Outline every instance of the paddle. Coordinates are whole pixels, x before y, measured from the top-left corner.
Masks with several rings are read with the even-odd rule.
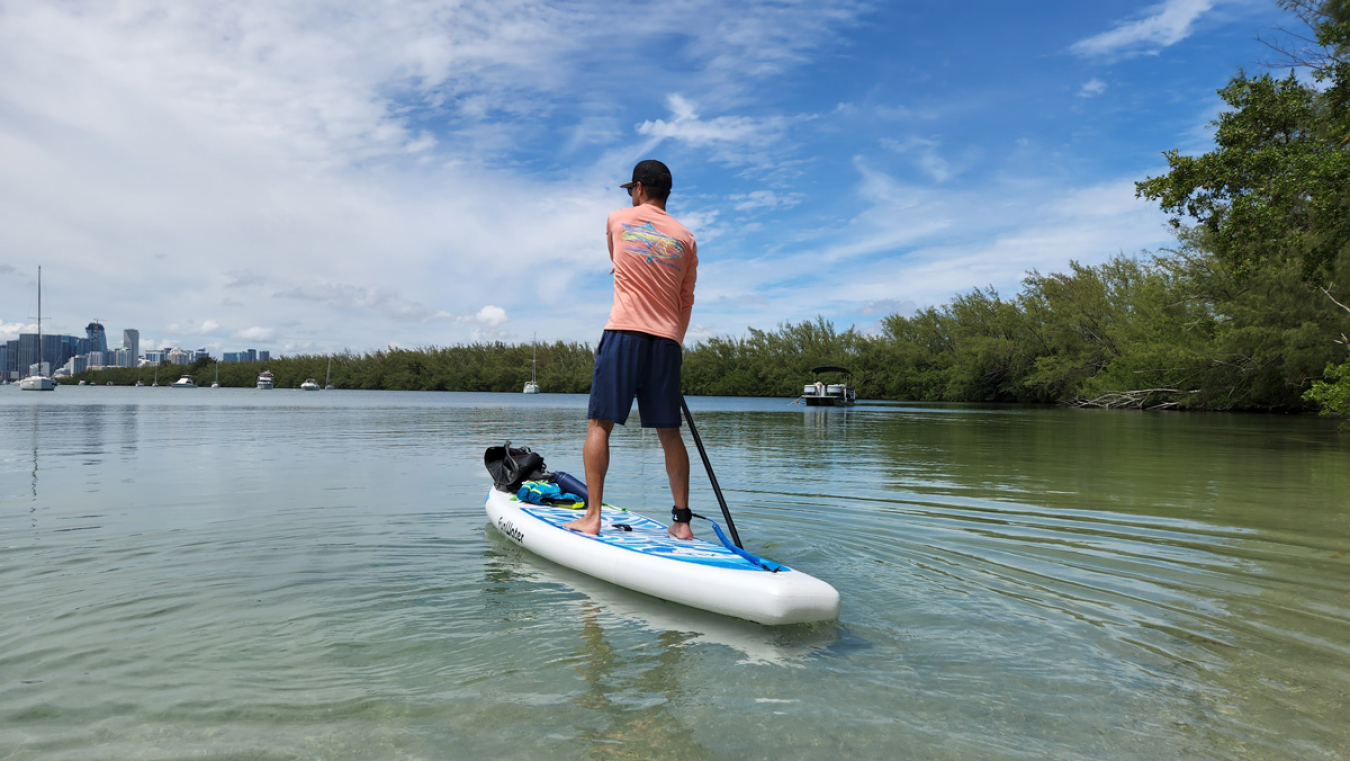
[[[723,496],[709,458],[699,435],[687,403],[681,394],[681,404],[682,410],[710,479],[711,484],[720,506],[732,539],[737,548],[743,548],[726,502]]]

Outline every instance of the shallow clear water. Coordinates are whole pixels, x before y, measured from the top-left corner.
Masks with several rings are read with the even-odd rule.
[[[67,387],[45,395],[0,386],[0,759],[263,758],[539,758],[558,758],[1305,759],[1350,757],[1350,438],[1318,419],[921,405],[862,405],[850,410],[804,409],[781,400],[689,400],[747,548],[832,582],[844,598],[839,622],[776,629],[703,614],[616,589],[537,559],[497,535],[485,519],[483,449],[505,437],[543,451],[551,468],[579,473],[584,397],[329,391]],[[660,517],[670,506],[656,437],[635,428],[618,432],[607,498]],[[718,512],[695,455],[695,508]]]

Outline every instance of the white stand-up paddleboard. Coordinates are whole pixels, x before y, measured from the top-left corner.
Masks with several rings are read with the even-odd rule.
[[[758,564],[719,544],[697,539],[688,542],[668,536],[665,524],[606,504],[603,509],[601,535],[592,536],[562,528],[563,524],[578,518],[581,513],[575,509],[524,502],[493,487],[486,498],[486,511],[493,525],[514,542],[536,554],[561,565],[632,590],[699,609],[771,625],[800,623],[836,619],[840,609],[840,596],[832,586],[805,573],[773,563]]]

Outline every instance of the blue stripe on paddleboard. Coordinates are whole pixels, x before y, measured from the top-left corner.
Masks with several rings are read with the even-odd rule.
[[[724,546],[697,539],[690,541],[678,540],[668,536],[666,526],[648,517],[626,511],[606,509],[602,513],[602,525],[600,536],[580,535],[593,540],[631,551],[682,562],[729,569],[770,572],[764,568],[736,554]],[[523,511],[564,531],[562,525],[578,518],[581,512],[568,508],[544,506],[515,502]],[[624,524],[632,527],[632,532],[616,528],[613,524]]]

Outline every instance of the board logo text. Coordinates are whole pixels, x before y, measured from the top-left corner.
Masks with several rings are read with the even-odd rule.
[[[498,525],[501,531],[513,540],[519,543],[523,543],[524,534],[521,530],[515,527],[513,523],[503,518],[498,520]]]

